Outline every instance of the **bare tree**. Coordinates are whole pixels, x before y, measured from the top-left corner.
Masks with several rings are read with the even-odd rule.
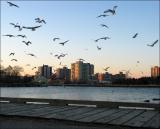
[[[22,71],[23,73],[24,69],[22,67],[18,66],[14,66],[13,69],[13,75],[16,76],[20,76],[21,74]]]
[[[21,74],[22,71],[23,73],[24,69],[23,68],[19,66],[15,66],[13,67],[9,65],[8,67],[3,70],[5,71],[7,75],[12,76],[20,76]]]

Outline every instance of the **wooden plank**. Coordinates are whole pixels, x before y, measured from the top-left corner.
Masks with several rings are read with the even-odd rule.
[[[2,115],[3,114],[6,114],[11,112],[15,112],[21,110],[27,106],[25,105],[22,106],[18,105],[13,107],[8,107],[4,109],[1,110]]]
[[[5,103],[0,103],[0,109],[7,109],[5,110],[10,109],[13,107],[14,108],[21,106],[19,107],[26,106],[36,106],[38,109],[38,107],[42,107],[44,105],[36,104],[21,104],[11,103],[3,104]]]
[[[94,107],[82,107],[80,108],[76,110],[75,110],[69,114],[66,114],[66,117],[64,118],[68,119],[68,117],[71,117],[76,115],[80,115],[87,112],[91,111],[95,109]]]
[[[14,115],[21,116],[25,116],[31,112],[33,112],[33,108],[28,108],[30,109],[26,108],[15,112],[10,112],[6,114],[9,115]]]
[[[57,107],[51,107],[47,109],[40,109],[42,110],[33,109],[20,112],[18,112],[14,115],[25,116],[40,117],[45,118],[45,114],[46,115],[53,113],[60,112],[66,110],[70,110],[76,107],[68,107],[68,105],[66,109],[66,107],[61,107],[55,106]]]
[[[100,119],[93,121],[96,123],[106,123],[110,122],[110,121],[118,118],[132,111],[128,109],[120,109],[120,111],[111,115],[110,115],[106,117],[104,117]]]
[[[10,108],[14,108],[17,107],[17,104],[13,104],[9,103],[4,104],[0,103],[0,108],[1,110]],[[24,104],[20,104],[19,106],[24,106]]]
[[[1,107],[0,112],[2,112],[10,110],[14,110],[18,108],[22,107],[24,106],[8,106],[6,107]]]
[[[11,106],[16,106],[16,104],[14,103],[0,103],[0,108]]]
[[[71,110],[67,110],[59,112],[53,114],[47,115],[47,118],[53,118],[60,119],[64,119],[71,115],[72,114],[73,116],[73,112],[77,112],[84,109],[84,107],[77,107]]]
[[[39,106],[41,105],[26,105],[22,107],[18,107],[14,110],[9,110],[4,112],[4,114],[9,115],[15,115],[17,113],[28,111],[28,110],[31,111],[31,110],[37,108],[35,109],[42,108],[43,108],[43,105]]]
[[[28,111],[26,115],[25,111],[23,115],[22,113],[21,115],[28,116],[38,117],[42,115],[49,114],[51,112],[56,111],[54,112],[64,109],[64,107],[56,107],[58,106],[55,107],[51,106],[53,107],[48,107],[39,109],[37,110],[38,109],[33,109],[33,111],[29,112]]]
[[[66,117],[67,120],[73,120],[73,118],[82,114],[84,114],[92,111],[95,110],[95,107],[87,107],[85,108],[84,108],[78,111],[79,112],[74,112],[76,113],[69,115],[71,116]]]
[[[87,112],[92,109],[88,107],[78,107],[78,108],[71,110],[67,111],[69,110],[62,112],[61,112],[58,114],[59,116],[55,118],[59,119],[66,119],[75,115],[75,114],[78,115],[82,113]],[[60,118],[58,118],[58,117],[59,117]]]
[[[14,106],[12,105],[13,106],[9,105],[6,107],[5,108],[5,109],[9,109],[13,107],[13,108],[20,107],[31,106],[42,107],[44,105],[40,105],[30,104],[15,104]]]
[[[123,117],[122,115],[121,117],[116,119],[109,122],[109,124],[119,125],[123,125],[123,123],[128,121],[133,118],[139,115],[145,111],[143,110],[132,110],[132,111],[127,114],[126,113]]]
[[[142,125],[142,127],[153,128],[160,128],[160,113],[157,113],[153,118]]]
[[[148,121],[159,112],[157,111],[145,111],[145,112],[132,119],[122,125],[131,126],[138,127],[142,127],[140,126],[144,125],[144,123]]]
[[[4,111],[1,112],[1,114],[7,114],[13,112],[15,112],[23,109],[20,107],[15,108],[17,109],[8,109]]]
[[[84,118],[88,116],[96,114],[104,111],[106,108],[96,108],[90,111],[86,112],[85,112],[81,114],[77,115],[74,115],[66,119],[70,120],[75,121],[79,119]]]
[[[93,122],[98,119],[100,119],[104,117],[106,117],[112,114],[120,111],[120,109],[107,109],[102,112],[92,115],[88,116],[84,118],[82,118],[76,121],[85,122]]]
[[[40,117],[44,118],[42,117],[47,118],[49,118],[47,116],[51,114],[53,114],[53,115],[59,112],[61,112],[74,109],[74,108],[78,108],[74,106],[64,106],[64,108],[54,111],[51,111],[51,112],[40,115]]]
[[[23,107],[25,108],[20,108],[16,110],[13,110],[4,112],[5,115],[15,115],[21,112],[24,112],[29,111],[34,108],[36,107],[29,107],[31,108],[27,107]]]

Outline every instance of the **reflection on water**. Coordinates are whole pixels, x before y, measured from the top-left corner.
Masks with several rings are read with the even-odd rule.
[[[140,102],[144,102],[144,100],[150,100],[150,102],[160,102],[151,100],[154,98],[159,98],[160,88],[140,88],[120,87],[68,87],[54,86],[50,86],[48,87],[14,87],[16,88],[6,87],[0,88],[2,97],[17,97],[36,98],[42,98],[61,99],[65,99],[84,100],[89,100],[108,101],[117,101]]]

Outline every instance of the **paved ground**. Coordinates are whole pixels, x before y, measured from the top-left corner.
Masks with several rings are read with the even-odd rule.
[[[79,123],[75,123],[67,121],[62,121],[51,119],[50,120],[48,119],[33,118],[27,117],[8,116],[6,116],[0,115],[0,129],[138,129],[136,128],[123,127],[115,126],[106,126],[106,127],[103,125],[91,125]]]

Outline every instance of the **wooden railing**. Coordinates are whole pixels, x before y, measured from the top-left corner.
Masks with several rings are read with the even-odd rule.
[[[112,108],[127,107],[144,108],[152,108],[156,110],[160,110],[160,104],[150,103],[144,103],[128,102],[119,102],[103,101],[96,101],[80,100],[72,100],[56,99],[50,99],[34,98],[18,98],[4,97],[0,97],[0,101],[2,102],[6,101],[12,103],[47,103],[51,105],[58,105],[60,106],[73,105],[71,104],[76,105],[90,105],[98,107],[108,107]]]

